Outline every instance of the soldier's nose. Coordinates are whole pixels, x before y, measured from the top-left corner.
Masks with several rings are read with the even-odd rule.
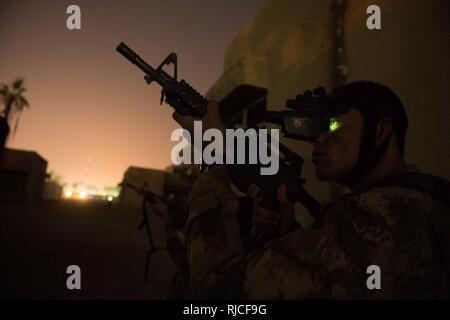
[[[310,141],[309,143],[312,145],[314,145],[319,143],[323,143],[325,141],[326,133],[323,132],[319,134],[315,139]]]

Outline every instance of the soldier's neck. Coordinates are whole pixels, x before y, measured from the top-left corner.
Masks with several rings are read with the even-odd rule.
[[[375,167],[367,176],[366,178],[356,185],[349,188],[353,191],[361,191],[369,188],[376,183],[384,179],[389,176],[409,170],[405,162],[403,157],[398,151],[393,149],[389,147],[385,155]]]

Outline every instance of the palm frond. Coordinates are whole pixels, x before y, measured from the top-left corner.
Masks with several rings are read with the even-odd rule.
[[[14,137],[15,135],[19,124],[21,113],[18,113],[17,118],[16,116],[14,127],[12,136]]]
[[[23,105],[21,100],[20,97],[20,96],[15,95],[13,99],[12,108],[13,112],[19,112],[23,109]]]
[[[26,98],[20,95],[16,95],[15,97],[14,95],[13,105],[14,106],[12,106],[15,111],[18,112],[22,111],[24,108],[29,106],[28,102]]]
[[[12,85],[13,89],[18,90],[22,87],[24,80],[21,78],[19,78],[15,80]]]
[[[0,87],[0,95],[5,96],[3,97],[7,97],[9,94],[10,93],[9,88],[7,85],[3,84]]]
[[[12,84],[12,86],[10,87],[4,84],[0,85],[0,100],[4,100],[4,104],[5,104],[3,112],[6,118],[14,121],[13,131],[11,137],[15,136],[20,120],[21,112],[24,108],[29,107],[29,103],[27,99],[21,94],[27,90],[23,86],[24,79],[18,77]]]
[[[28,107],[29,109],[29,104],[28,100],[24,97],[22,96],[20,96],[21,102],[24,107]]]

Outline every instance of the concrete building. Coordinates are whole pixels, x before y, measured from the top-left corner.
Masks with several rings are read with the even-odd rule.
[[[47,177],[44,188],[43,199],[53,201],[62,199],[63,193],[63,187],[56,181],[52,180]]]
[[[29,202],[41,200],[43,195],[46,175],[47,161],[35,152],[11,149],[4,149],[0,165],[0,201],[16,201]]]
[[[122,183],[129,183],[139,188],[147,187],[149,192],[150,191],[160,196],[163,196],[164,190],[165,172],[161,170],[150,169],[146,168],[133,167],[129,167],[125,173],[123,178]],[[142,203],[142,197],[136,192],[132,189],[126,187],[122,187],[120,192],[119,199],[119,203],[120,207],[125,208],[130,208],[135,209],[140,207]]]
[[[171,221],[176,228],[181,228],[184,224],[188,216],[188,196],[192,186],[199,172],[198,166],[192,165],[183,165],[179,166],[170,166],[165,170],[161,170],[133,167],[128,168],[123,177],[122,184],[128,183],[138,188],[142,188],[152,192],[163,198],[169,207]],[[122,186],[118,201],[118,206],[124,213],[141,215],[143,197],[134,190],[126,186]],[[157,215],[148,215],[151,220],[151,225],[157,230],[164,230],[165,222],[163,218]],[[166,234],[154,233],[152,236],[157,246],[165,246],[167,240]]]
[[[188,194],[198,174],[197,166],[189,165],[182,166],[172,166],[164,170],[151,169],[147,168],[132,167],[128,168],[124,175],[122,182],[131,184],[139,188],[144,188],[168,200],[175,199],[176,196],[182,194]],[[119,203],[121,207],[136,208],[141,206],[142,197],[133,190],[126,187],[122,187],[119,197]]]
[[[336,84],[358,80],[369,80],[382,83],[392,88],[400,97],[407,111],[410,124],[406,140],[405,156],[408,163],[413,164],[421,170],[450,179],[450,150],[447,145],[450,133],[448,105],[448,89],[450,85],[450,2],[445,0],[398,0],[394,1],[378,0],[371,1],[359,0],[267,0],[258,10],[229,45],[225,53],[223,74],[207,93],[208,97],[219,101],[228,96],[242,84],[267,90],[267,94],[255,94],[253,101],[262,100],[263,107],[272,110],[282,109],[285,100],[312,88],[324,86],[329,92]],[[286,139],[283,142],[305,158],[303,173],[307,181],[306,187],[319,199],[326,201],[336,197],[343,191],[334,185],[317,182],[314,177],[311,161],[311,148],[308,144]],[[368,5],[378,5],[381,9],[381,30],[369,30],[366,26],[366,21],[369,16],[366,12]],[[244,113],[242,119],[248,118]]]

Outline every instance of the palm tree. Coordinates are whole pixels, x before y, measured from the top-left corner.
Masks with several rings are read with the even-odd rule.
[[[26,90],[27,89],[23,86],[24,80],[18,77],[12,84],[10,88],[8,85],[2,84],[0,87],[0,97],[4,105],[0,119],[0,148],[4,149],[7,138],[10,132],[10,128],[9,124],[16,115],[13,133],[13,136],[17,129],[19,122],[21,111],[25,108],[30,106],[27,100],[23,95]]]

